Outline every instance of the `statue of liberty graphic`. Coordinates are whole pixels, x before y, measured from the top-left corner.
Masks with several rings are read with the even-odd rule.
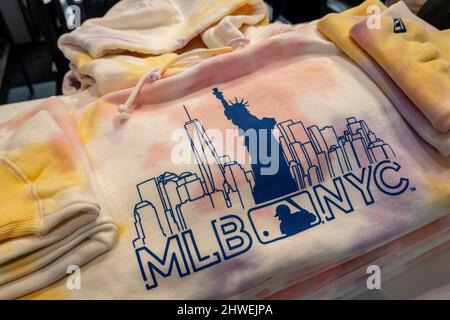
[[[295,182],[290,173],[288,165],[283,153],[280,145],[272,133],[277,121],[273,118],[269,118],[265,117],[260,119],[250,113],[247,108],[247,104],[244,100],[238,101],[236,97],[234,102],[228,101],[224,98],[222,93],[218,88],[214,88],[213,93],[221,102],[224,108],[224,113],[228,120],[229,120],[241,130],[239,133],[244,135],[244,144],[251,157],[251,165],[254,176],[255,184],[253,191],[253,197],[256,204],[271,200],[294,192],[297,190]],[[275,165],[275,171],[263,170]],[[245,133],[250,130],[255,130],[255,135]],[[270,163],[265,163],[269,157]],[[262,156],[265,158],[263,162]],[[279,163],[272,163],[276,161]]]

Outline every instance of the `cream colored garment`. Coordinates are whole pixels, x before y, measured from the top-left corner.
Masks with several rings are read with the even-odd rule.
[[[284,284],[372,250],[419,228],[447,214],[449,209],[449,191],[446,184],[450,170],[448,163],[418,138],[379,88],[330,42],[323,39],[311,24],[235,51],[206,60],[176,75],[143,84],[139,91],[130,89],[109,94],[75,113],[79,132],[98,180],[120,230],[117,245],[96,263],[83,268],[83,290],[67,290],[62,282],[44,291],[47,296],[70,299],[165,299],[208,299],[233,297],[258,286],[262,291],[274,281]],[[239,156],[250,154],[243,139],[230,142],[217,136],[249,124],[255,127],[272,120],[278,123],[283,159],[288,159],[292,174],[277,174],[268,188],[260,187],[259,169]],[[316,215],[318,223],[309,229],[295,234],[288,233],[274,215],[278,208],[292,208],[296,204]],[[129,105],[130,118],[122,122],[118,111],[123,104]],[[393,193],[382,186],[383,182],[397,189]],[[180,149],[186,160],[179,159]],[[279,199],[280,189],[285,196]],[[293,178],[297,187],[291,187]]]
[[[450,129],[450,30],[428,32],[420,21],[385,17],[381,17],[381,28],[367,29],[366,21],[362,21],[354,25],[350,31],[350,35],[389,75],[430,122],[436,130],[446,134]]]
[[[404,2],[408,7],[411,10],[416,13],[420,10],[420,8],[424,5],[427,0],[405,0]],[[386,3],[386,5],[390,6],[394,4],[403,1],[395,0],[388,0],[384,3]]]
[[[51,97],[28,113],[19,116],[0,126],[0,299],[17,297],[45,286],[59,279],[111,248],[115,239],[116,227],[110,216],[102,197],[77,134],[73,120],[68,114],[60,100]]]
[[[178,53],[197,48],[215,48],[227,46],[235,47],[246,41],[244,33],[248,26],[255,26],[268,23],[268,12],[263,0],[124,0],[115,5],[103,18],[89,19],[79,28],[68,34],[63,35],[59,40],[59,47],[70,62],[71,69],[64,79],[63,92],[69,94],[96,85],[99,95],[133,86],[142,74],[151,69],[157,68],[171,59]]]
[[[414,19],[421,22],[424,28],[430,32],[437,31],[434,27],[421,20],[409,11],[406,5],[402,1],[386,9],[382,3],[376,0],[368,0],[359,6],[351,9],[340,14],[330,14],[321,19],[317,24],[317,28],[329,39],[334,43],[365,71],[377,84],[382,89],[405,119],[423,139],[435,148],[439,150],[442,155],[447,156],[450,154],[450,135],[447,133],[442,133],[436,130],[428,120],[391,78],[386,71],[381,68],[350,36],[349,32],[353,25],[363,20],[369,13],[368,7],[374,5],[378,7],[383,16],[390,17],[396,17],[404,19]]]

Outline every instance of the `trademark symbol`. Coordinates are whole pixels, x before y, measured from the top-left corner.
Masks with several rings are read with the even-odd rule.
[[[413,192],[417,191],[416,190],[416,187],[410,187],[410,191]]]

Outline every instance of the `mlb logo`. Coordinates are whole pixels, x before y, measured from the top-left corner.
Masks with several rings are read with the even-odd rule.
[[[311,197],[310,193],[306,191],[305,191],[251,209],[248,214],[251,224],[259,241],[263,244],[268,244],[300,233],[321,223],[321,218]]]
[[[405,26],[403,22],[400,18],[393,18],[394,32],[395,33],[405,33],[407,31]]]

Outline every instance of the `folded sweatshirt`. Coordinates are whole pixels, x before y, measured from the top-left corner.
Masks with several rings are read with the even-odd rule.
[[[105,298],[156,299],[229,298],[271,284],[272,278],[286,286],[294,273],[298,276],[319,272],[324,265],[334,265],[373,250],[447,215],[450,208],[450,163],[416,136],[392,104],[374,82],[319,33],[313,25],[306,25],[234,51],[205,60],[175,75],[141,83],[136,87],[112,93],[85,107],[73,111],[80,136],[99,186],[120,230],[117,244],[96,263],[81,269],[83,279],[82,290],[68,290],[62,281],[45,292],[46,297],[81,299]]]
[[[436,31],[436,29],[412,14],[402,1],[394,5],[387,9],[378,1],[368,0],[359,6],[351,9],[341,14],[330,14],[321,19],[317,24],[318,30],[334,43],[350,57],[354,61],[372,78],[388,97],[404,118],[418,134],[427,142],[438,150],[442,155],[446,156],[450,155],[450,134],[440,132],[434,128],[430,122],[396,83],[391,78],[388,73],[361,48],[350,36],[349,31],[355,24],[363,20],[365,16],[371,13],[375,5],[383,16],[397,17],[409,19],[415,19],[421,22],[426,29],[430,31]]]
[[[0,299],[13,298],[44,287],[66,276],[69,265],[79,266],[91,260],[111,247],[115,238],[116,228],[101,200],[92,174],[72,118],[68,115],[62,103],[56,98],[50,98],[27,114],[19,116],[0,126]]]
[[[380,28],[368,29],[364,20],[354,25],[350,31],[351,36],[390,76],[413,102],[431,123],[436,130],[445,133],[450,131],[450,30],[428,32],[422,23],[414,20],[385,17],[380,18]]]
[[[171,1],[161,0],[123,0],[110,9],[103,18],[88,19],[83,25],[72,32],[61,36],[58,43],[59,47],[70,62],[71,71],[67,73],[63,86],[63,93],[68,94],[94,86],[99,96],[109,92],[133,86],[145,70],[158,67],[180,53],[198,48],[215,48],[229,46],[235,47],[246,41],[244,33],[250,26],[264,25],[268,23],[268,12],[263,0],[175,0]]]

